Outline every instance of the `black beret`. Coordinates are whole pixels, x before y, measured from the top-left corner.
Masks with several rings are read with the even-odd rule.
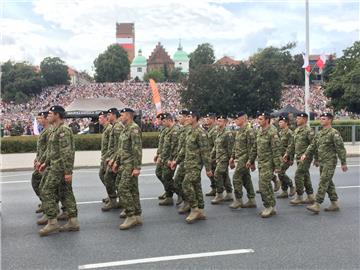
[[[198,118],[200,118],[200,114],[196,111],[192,110],[189,110],[189,114],[188,115],[194,116]]]
[[[107,115],[108,111],[101,111],[98,115],[100,116],[101,115]]]
[[[299,117],[303,117],[308,118],[308,114],[305,112],[301,112],[296,115]]]
[[[246,115],[246,113],[242,111],[241,111],[239,112],[238,112],[234,114],[234,118],[238,118],[242,116]]]
[[[114,114],[118,113],[118,109],[116,108],[111,108],[106,112],[109,113],[114,113]]]
[[[172,115],[169,113],[162,113],[160,117],[161,120],[168,119],[172,119]]]
[[[161,113],[157,114],[156,118],[161,119],[163,114],[164,113]]]
[[[280,120],[285,121],[287,122],[289,120],[287,116],[283,115],[279,117],[279,121],[282,121]]]
[[[134,113],[134,110],[130,108],[124,108],[119,112],[123,113],[127,112]]]
[[[270,113],[266,112],[258,112],[258,116],[257,114],[258,118],[260,116],[266,116],[264,117],[270,119],[271,117]]]
[[[189,111],[190,110],[184,109],[180,111],[179,114],[182,115],[189,115]]]
[[[38,116],[44,116],[46,118],[48,116],[48,112],[46,111],[42,112],[40,112],[39,111]]]
[[[227,119],[227,115],[223,114],[219,114],[218,116],[217,114],[217,119]]]
[[[217,114],[213,113],[210,112],[206,114],[206,117],[214,118],[217,116],[215,115]]]
[[[49,110],[49,112],[52,111],[50,112],[60,113],[58,114],[63,114],[65,113],[65,109],[61,106],[55,105],[56,106],[52,106]]]
[[[332,114],[328,112],[325,112],[321,114],[320,117],[327,117],[332,119],[333,117],[333,115]]]

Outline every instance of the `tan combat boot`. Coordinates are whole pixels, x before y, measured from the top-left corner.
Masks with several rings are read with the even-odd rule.
[[[289,195],[288,195],[287,191],[283,191],[281,194],[277,195],[276,199],[277,198],[288,198]]]
[[[313,204],[315,202],[315,198],[314,194],[310,194],[308,195],[307,196],[307,197],[304,201],[305,204]]]
[[[46,225],[48,223],[48,219],[45,213],[41,218],[37,220],[37,224],[40,225]]]
[[[224,200],[224,198],[223,193],[216,193],[216,195],[214,199],[212,201],[211,199],[211,204],[219,204],[223,202]]]
[[[120,214],[119,217],[122,218],[126,218],[126,213],[124,209]]]
[[[158,197],[159,200],[164,200],[166,197],[166,191],[165,193],[159,196]]]
[[[280,190],[281,185],[281,181],[278,179],[277,178],[274,184],[274,192],[276,192]]]
[[[315,203],[311,205],[306,207],[306,209],[314,213],[318,214],[320,211],[320,204],[316,202]]]
[[[304,203],[304,201],[302,195],[297,195],[295,199],[294,197],[294,199],[290,201],[290,204],[295,205],[299,205]]]
[[[132,215],[134,216],[129,217],[128,216],[125,220],[119,227],[120,230],[126,230],[131,228],[132,227],[133,227],[138,224],[138,222],[136,216]]]
[[[185,201],[184,202],[183,206],[178,209],[178,213],[181,214],[185,214],[189,212],[191,208],[190,207],[189,203]]]
[[[269,206],[271,207],[266,208],[261,212],[261,216],[262,218],[266,218],[270,217],[273,213],[273,207]]]
[[[161,206],[172,206],[174,203],[174,201],[172,197],[166,197],[165,199],[160,201],[159,204]]]
[[[324,209],[326,211],[339,211],[340,209],[337,201],[331,201],[331,202],[330,206]]]
[[[201,215],[201,212],[198,207],[194,208],[191,208],[191,211],[187,218],[186,217],[186,222],[189,224],[193,223],[195,220],[200,219]]]
[[[183,202],[183,198],[182,197],[178,195],[176,203],[177,207],[178,206]]]
[[[212,189],[207,193],[206,192],[205,196],[215,196],[216,195],[216,191],[214,188]]]
[[[110,201],[109,197],[105,198],[104,199],[103,197],[102,202],[106,204]]]
[[[240,199],[236,199],[228,206],[232,209],[237,209],[242,207],[243,203],[243,201],[241,197]]]
[[[248,199],[248,201],[240,207],[244,208],[256,208],[257,206],[255,198],[250,198],[252,199]]]
[[[59,230],[62,232],[77,231],[81,230],[80,229],[80,225],[77,218],[75,217],[71,218],[70,218],[68,222],[65,225],[61,226]]]
[[[137,225],[143,225],[143,220],[141,216],[142,215],[139,215],[135,216],[137,223]]]
[[[234,200],[233,195],[231,192],[227,192],[224,198],[224,200],[225,202],[232,201]]]
[[[201,220],[206,220],[207,218],[205,214],[204,209],[199,209],[200,213],[199,218]]]
[[[43,228],[39,230],[39,235],[42,236],[46,236],[52,233],[56,233],[60,231],[59,230],[60,226],[58,224],[57,219],[49,219],[47,225]]]
[[[103,206],[102,206],[101,210],[104,212],[111,211],[109,210],[113,209],[117,207],[117,199],[115,198],[110,198],[109,202],[107,203]]]
[[[291,197],[295,195],[296,194],[296,190],[295,186],[291,186],[290,189],[289,196]]]
[[[63,211],[60,215],[60,212],[57,216],[57,220],[68,220],[68,216],[66,212]]]
[[[43,211],[42,204],[39,204],[37,209],[36,209],[35,213],[42,213]]]

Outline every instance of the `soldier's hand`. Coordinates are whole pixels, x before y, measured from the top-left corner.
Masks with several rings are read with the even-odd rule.
[[[248,170],[251,166],[252,165],[250,161],[247,161],[246,164],[246,168],[248,168]]]
[[[176,164],[177,166],[176,161],[172,161],[170,167],[171,170],[175,170],[176,168]]]
[[[156,164],[157,163],[158,155],[155,155],[153,160]]]
[[[343,172],[345,172],[349,169],[348,168],[346,164],[345,165],[341,165],[341,168]]]
[[[251,171],[255,171],[256,170],[256,166],[254,162],[253,165],[252,163],[250,167]]]
[[[35,170],[38,171],[39,171],[39,170],[41,163],[40,162],[36,162],[34,166]]]
[[[132,174],[132,176],[136,177],[140,175],[140,170],[138,169],[133,169]]]
[[[170,161],[167,161],[167,165],[170,169],[171,167],[172,161],[168,160]]]
[[[108,166],[111,168],[113,166],[114,160],[112,160],[112,159],[108,161]]]
[[[281,170],[278,168],[273,171],[277,174],[280,173]]]
[[[306,155],[304,154],[303,154],[300,159],[302,161],[304,161],[306,159]]]
[[[118,172],[118,165],[115,161],[112,166],[113,167],[111,167],[113,172],[116,173]]]
[[[313,164],[315,167],[319,167],[319,161],[314,161]]]
[[[72,175],[70,174],[71,175],[66,175],[64,176],[65,182],[70,183],[72,182]]]
[[[206,173],[208,177],[212,177],[213,176],[213,172],[210,170],[208,171],[206,171]]]
[[[230,158],[229,163],[230,168],[233,169],[235,168],[235,160],[232,158]]]
[[[285,163],[288,162],[288,156],[286,153],[282,158]]]
[[[43,162],[39,167],[39,171],[41,172],[45,170],[46,166],[45,162],[44,164]]]

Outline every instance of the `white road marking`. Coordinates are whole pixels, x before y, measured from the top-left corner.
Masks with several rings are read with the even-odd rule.
[[[337,187],[335,186],[336,189],[341,189],[356,188],[360,188],[360,186],[341,186]]]
[[[77,202],[78,205],[95,204],[100,203],[102,203],[102,201],[86,201],[84,202]],[[140,198],[141,201],[150,200],[155,200],[159,198],[155,197],[149,197],[147,198]]]
[[[4,181],[0,182],[0,184],[13,184],[16,183],[14,184],[19,183],[30,183],[30,180],[25,180],[21,181]]]
[[[220,256],[240,254],[251,253],[256,252],[252,249],[239,249],[235,250],[218,251],[212,252],[198,253],[179,255],[170,256],[156,257],[139,259],[119,261],[115,261],[111,262],[81,265],[77,269],[89,269],[104,268],[117,266],[121,266],[139,264],[159,262],[165,261],[180,260],[198,258],[209,257]]]
[[[31,176],[32,173],[25,173],[27,174],[23,173],[25,174],[20,174],[6,175],[2,175],[1,173],[1,178],[10,177],[26,176]]]

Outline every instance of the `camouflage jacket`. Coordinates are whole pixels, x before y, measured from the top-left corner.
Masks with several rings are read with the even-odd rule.
[[[179,132],[178,140],[179,140],[177,149],[177,153],[175,159],[176,161],[180,153],[182,148],[185,147],[186,137],[187,133],[191,130],[191,126],[188,125],[180,127]]]
[[[218,126],[216,125],[214,125],[210,127],[207,132],[208,132],[208,136],[210,145],[210,149],[213,149],[218,132]]]
[[[281,129],[279,133],[280,137],[281,144],[280,145],[281,149],[281,153],[282,157],[286,152],[291,152],[291,146],[293,142],[293,132],[291,129],[287,128],[285,129]]]
[[[155,153],[159,156],[161,155],[164,139],[164,137],[167,131],[167,128],[165,127],[160,131],[159,135],[158,146],[157,153]]]
[[[105,125],[103,130],[101,142],[101,160],[103,161],[105,160],[106,152],[107,154],[109,144],[110,136],[112,130],[112,126],[109,122],[107,125]]]
[[[176,163],[179,164],[183,161],[185,169],[197,169],[201,170],[202,166],[204,165],[207,171],[211,170],[210,157],[210,153],[209,140],[205,130],[199,126],[195,127],[196,128],[191,127],[191,128],[186,135],[185,144],[182,148],[177,158]]]
[[[260,128],[257,134],[254,146],[251,151],[250,160],[253,164],[257,156],[258,158],[258,163],[259,169],[266,167],[276,169],[280,169],[281,163],[281,155],[280,140],[276,129],[270,127],[266,129]]]
[[[108,149],[103,157],[104,160],[109,159],[115,159],[115,154],[118,148],[118,142],[121,134],[124,128],[124,127],[121,123],[117,122],[115,122],[112,126],[109,139],[108,145]]]
[[[46,151],[43,156],[44,161],[49,168],[54,171],[63,172],[66,174],[72,174],[74,164],[75,152],[75,148],[74,137],[71,129],[62,123],[57,127],[53,127],[49,135],[48,145]]]
[[[236,133],[234,145],[231,156],[234,160],[238,160],[238,164],[241,164],[242,167],[244,167],[246,163],[249,159],[253,146],[254,148],[255,138],[255,131],[250,127],[246,126],[245,128],[240,128]]]
[[[231,156],[234,143],[234,137],[231,131],[224,129],[222,130],[218,129],[217,134],[217,136],[215,140],[214,145],[212,152],[212,158],[216,158],[215,159],[217,163],[222,162],[228,162]]]
[[[333,128],[323,129],[317,134],[312,142],[308,147],[305,153],[306,156],[310,156],[314,155],[314,159],[322,164],[337,164],[337,156],[340,160],[342,165],[346,165],[346,150],[344,146],[343,140],[340,134],[337,130]]]
[[[305,153],[306,150],[313,140],[314,136],[314,134],[310,127],[306,126],[302,126],[295,129],[292,143],[290,147],[289,148],[289,152],[286,152],[290,159],[290,160],[294,160],[294,155],[297,160],[299,160],[300,159],[302,154]]]
[[[178,142],[179,132],[179,128],[177,125],[173,125],[173,126],[169,128],[164,136],[164,139],[162,148],[162,152],[160,154],[162,163],[163,162],[165,162],[175,160],[176,156],[177,156]]]
[[[38,161],[42,160],[42,157],[46,151],[47,146],[49,138],[50,132],[50,127],[48,128],[43,130],[40,134],[37,141],[37,149],[36,156],[35,160]]]
[[[116,161],[119,166],[130,166],[134,169],[140,169],[142,162],[142,144],[141,131],[139,127],[135,122],[130,122],[132,123],[126,125],[121,133],[119,141],[119,146],[116,155]]]

